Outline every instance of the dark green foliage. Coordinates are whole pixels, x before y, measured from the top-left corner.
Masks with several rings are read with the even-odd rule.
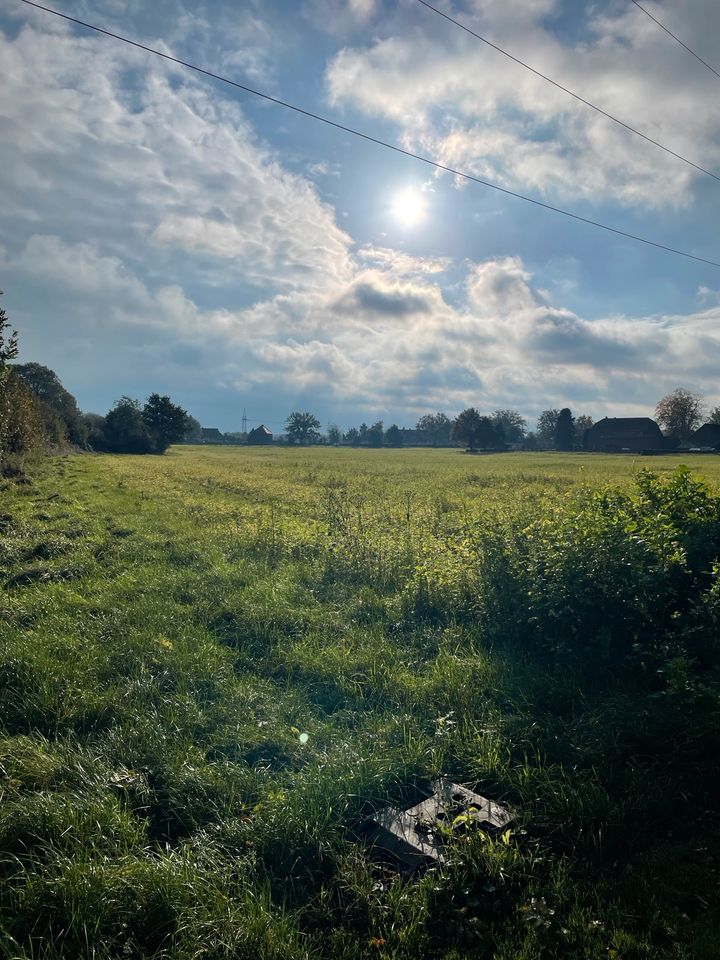
[[[368,446],[378,448],[383,445],[384,433],[383,421],[378,421],[365,430],[364,440]]]
[[[289,441],[295,443],[309,443],[318,441],[320,437],[319,431],[320,425],[320,421],[312,414],[308,412],[295,411],[287,417],[286,426],[286,433]]]
[[[577,450],[584,450],[585,432],[592,427],[594,422],[592,417],[588,415],[580,415],[574,418],[573,431],[574,431],[573,448]]]
[[[563,451],[569,451],[573,449],[574,443],[574,420],[571,412],[569,408],[562,408],[559,412],[555,425],[554,438],[554,444],[556,450]]]
[[[386,440],[383,421],[378,421],[370,426],[363,422],[358,428],[350,428],[345,435],[344,440],[353,446],[360,446],[376,448],[380,448]],[[386,442],[388,446],[402,446],[401,432],[397,426],[393,425],[390,429],[391,440]]]
[[[526,436],[527,430],[527,422],[518,411],[510,409],[499,409],[493,412],[491,418],[496,427],[500,432],[506,443],[519,443],[523,441]]]
[[[553,449],[556,441],[556,428],[558,419],[560,414],[560,410],[553,408],[542,411],[537,420],[537,425],[535,433],[538,446],[542,449]]]
[[[181,407],[172,403],[169,397],[153,393],[142,408],[137,400],[127,397],[121,398],[103,419],[94,415],[85,415],[85,423],[88,434],[88,445],[93,449],[121,453],[133,453],[137,454],[154,453],[162,454],[171,444],[182,441],[186,436],[188,415]]]
[[[17,357],[18,353],[18,338],[17,331],[10,329],[10,324],[5,309],[0,307],[0,377],[4,376],[9,362]]]
[[[403,439],[402,432],[396,424],[392,424],[385,432],[384,438],[386,446],[395,447],[403,447]]]
[[[489,417],[480,415],[475,408],[468,408],[460,413],[453,423],[451,436],[454,441],[466,445],[471,452],[477,449],[498,449],[503,446],[504,438],[501,427]]]
[[[105,449],[105,434],[106,424],[105,417],[94,413],[89,412],[81,414],[81,430],[84,436],[85,440],[84,444],[88,449],[97,451]]]
[[[144,419],[142,410],[138,401],[128,397],[122,397],[108,413],[105,418],[104,435],[104,448],[112,452],[140,454],[154,452],[154,440]]]
[[[74,397],[65,389],[54,371],[38,363],[30,363],[13,365],[13,373],[23,381],[49,413],[61,420],[70,440],[75,443],[84,443],[85,439],[81,415]]]
[[[56,412],[41,402],[16,372],[16,368],[9,365],[9,361],[15,359],[18,353],[18,338],[16,330],[10,331],[9,322],[5,310],[0,307],[0,472],[3,476],[24,478],[22,465],[28,456],[38,455],[46,445],[62,445],[67,439],[65,425]]]
[[[184,433],[182,439],[186,442],[190,442],[194,443],[200,441],[202,428],[200,422],[195,418],[187,414],[186,419]]]
[[[489,528],[485,522],[468,531],[458,551],[469,559],[475,551],[475,577],[465,569],[456,571],[465,584],[457,612],[465,616],[478,614],[492,638],[512,638],[532,649],[580,663],[586,659],[591,670],[631,671],[653,683],[664,661],[685,657],[697,662],[711,662],[718,648],[714,630],[720,551],[720,498],[683,468],[661,478],[650,472],[639,473],[634,492],[584,490],[563,502],[556,510],[511,526]],[[432,603],[446,610],[451,602],[447,594]],[[458,585],[451,579],[442,589],[456,590]],[[422,590],[433,593],[434,585],[426,580]]]
[[[435,447],[449,443],[452,426],[452,422],[448,416],[440,411],[436,413],[424,415],[417,421],[416,428],[421,434],[425,440]]]
[[[172,444],[179,442],[184,439],[187,429],[187,412],[179,406],[172,403],[169,397],[154,393],[149,396],[142,411],[142,418],[152,440],[153,452],[162,453]]]
[[[328,428],[327,436],[328,444],[337,445],[342,441],[342,431],[340,427],[335,424],[330,424]]]

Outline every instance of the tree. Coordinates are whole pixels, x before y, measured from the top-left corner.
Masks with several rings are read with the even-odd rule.
[[[702,397],[683,388],[678,388],[671,393],[662,398],[657,405],[655,411],[657,421],[666,434],[681,440],[686,439],[701,423],[704,411],[704,405]]]
[[[342,438],[342,432],[339,426],[332,424],[328,426],[327,438],[329,443],[333,445],[337,445],[341,442]]]
[[[570,408],[562,408],[559,412],[555,427],[555,446],[558,451],[570,451],[573,449],[574,437],[574,421]]]
[[[142,411],[142,419],[150,435],[155,453],[162,453],[173,443],[177,443],[184,438],[187,427],[187,412],[179,406],[172,403],[169,397],[153,393],[149,397]]]
[[[582,450],[584,447],[584,439],[585,431],[593,426],[594,421],[592,417],[588,415],[578,415],[574,421],[574,445],[575,449]]]
[[[8,362],[16,358],[18,354],[18,338],[17,331],[11,330],[6,311],[0,307],[0,380],[7,371]]]
[[[81,414],[80,429],[84,438],[84,445],[92,450],[99,451],[107,448],[107,442],[105,433],[106,429],[106,422],[105,417],[91,412]]]
[[[519,443],[523,441],[526,435],[527,422],[518,411],[510,409],[498,409],[490,416],[497,429],[501,431],[506,443]]]
[[[19,377],[36,396],[43,405],[63,422],[71,440],[77,443],[83,442],[85,438],[82,428],[79,408],[75,399],[63,386],[55,372],[42,364],[31,362],[31,363],[14,365],[12,369],[14,374]]]
[[[452,440],[466,444],[472,453],[477,448],[498,448],[502,443],[502,438],[491,418],[486,416],[481,416],[475,408],[467,408],[458,415],[453,424],[452,431]]]
[[[38,400],[21,380],[13,374],[9,361],[15,359],[18,353],[18,339],[16,330],[11,330],[5,309],[0,308],[0,467],[4,473],[6,469],[17,469],[17,465],[9,463],[9,458],[26,454],[36,449],[45,441],[55,439],[46,428]]]
[[[344,436],[344,440],[349,443],[353,446],[358,446],[360,441],[360,435],[358,429],[354,427],[350,427]]]
[[[113,452],[124,453],[149,453],[153,451],[153,439],[143,417],[143,413],[137,400],[123,396],[108,413],[105,418],[105,440],[107,448]]]
[[[384,430],[383,425],[383,421],[378,421],[368,428],[367,427],[365,438],[369,446],[377,448],[381,447],[383,444]]]
[[[426,441],[431,443],[433,447],[449,442],[452,426],[452,422],[448,416],[442,412],[438,412],[433,414],[427,414],[418,419],[416,427]]]
[[[403,435],[401,430],[396,424],[392,424],[385,433],[385,443],[391,447],[403,447]]]
[[[553,448],[555,444],[556,426],[560,411],[554,408],[542,411],[537,420],[536,437],[539,446],[546,449]]]
[[[202,428],[199,421],[195,418],[188,414],[186,417],[186,425],[184,434],[182,439],[186,442],[196,443],[200,441]]]
[[[320,421],[312,414],[308,412],[293,411],[288,417],[286,423],[286,431],[289,442],[304,443],[316,442],[320,437],[319,433]]]
[[[711,410],[707,422],[715,424],[720,424],[720,406],[717,406]]]

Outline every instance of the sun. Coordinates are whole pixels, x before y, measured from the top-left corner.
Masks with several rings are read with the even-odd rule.
[[[395,195],[391,208],[392,215],[403,227],[413,227],[418,225],[427,217],[427,204],[424,192],[414,187],[407,187]]]

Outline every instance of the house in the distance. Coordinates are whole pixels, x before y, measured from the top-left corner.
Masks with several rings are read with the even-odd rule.
[[[655,421],[646,417],[635,418],[603,418],[584,432],[584,450],[599,452],[641,452],[660,451],[666,447],[661,430]]]
[[[269,444],[273,442],[273,433],[263,424],[250,431],[247,436],[247,443],[252,445]]]
[[[696,430],[690,437],[686,446],[692,449],[709,450],[720,450],[720,424],[716,423],[707,423]]]
[[[200,435],[200,443],[207,444],[220,444],[224,442],[224,437],[218,428],[208,428],[202,427]]]

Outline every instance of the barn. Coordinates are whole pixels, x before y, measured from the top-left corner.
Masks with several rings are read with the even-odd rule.
[[[693,448],[717,450],[720,449],[720,424],[716,423],[707,423],[702,426],[691,435],[689,439],[689,446]]]
[[[584,450],[598,452],[641,452],[662,450],[665,446],[661,430],[655,421],[646,417],[635,418],[604,418],[584,432]]]
[[[250,431],[247,436],[247,443],[252,445],[269,444],[273,442],[273,433],[263,424]]]
[[[201,427],[200,442],[204,444],[220,444],[224,442],[224,438],[223,435],[218,428],[211,428]]]

